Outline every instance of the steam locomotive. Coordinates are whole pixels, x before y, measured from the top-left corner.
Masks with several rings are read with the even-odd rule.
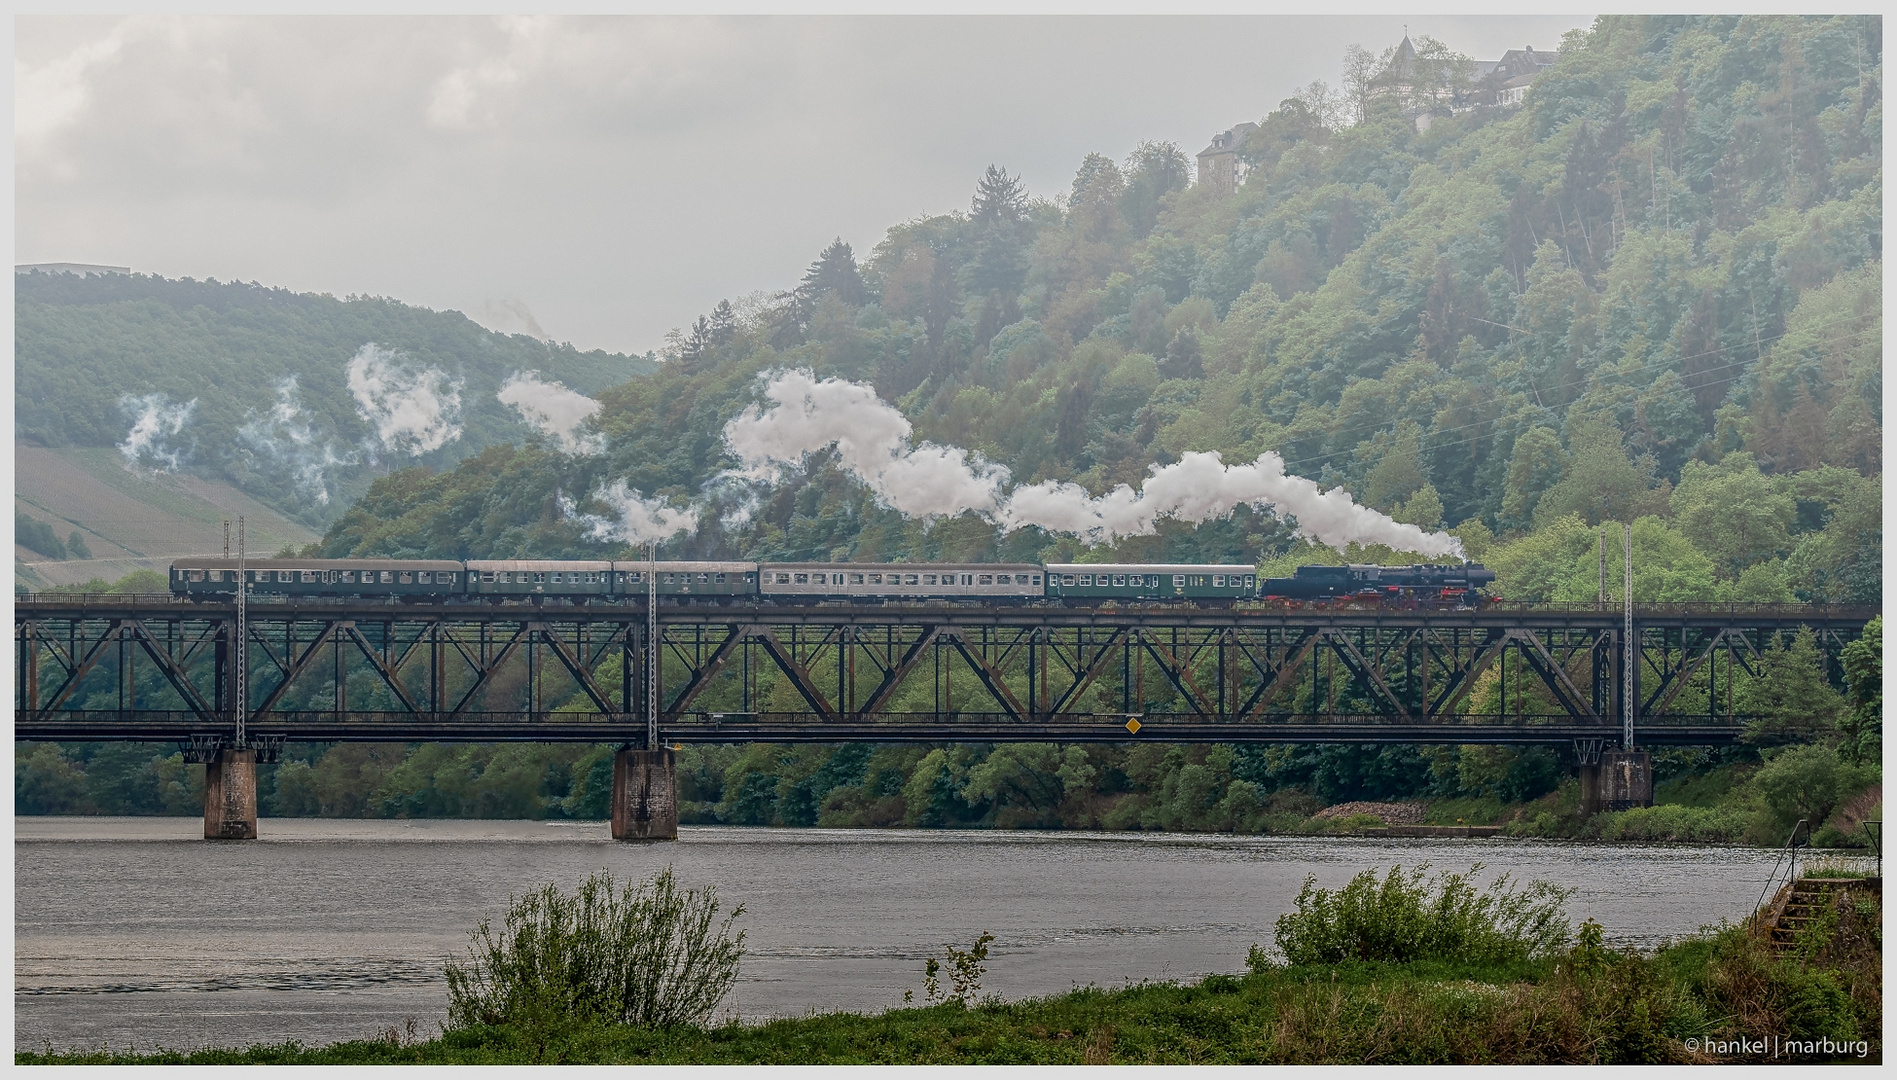
[[[1012,604],[1055,602],[1074,606],[1143,601],[1228,605],[1236,601],[1264,600],[1290,604],[1337,601],[1414,603],[1456,607],[1478,606],[1496,575],[1477,564],[1404,566],[1299,566],[1291,578],[1259,578],[1253,566],[1180,564],[813,563],[486,560],[410,560],[273,558],[248,560],[241,573],[248,595],[259,597],[335,597],[498,602],[525,600],[586,603],[645,597],[649,587],[665,601],[675,603],[728,603],[740,597],[791,604],[836,600],[886,602],[954,600]],[[179,558],[170,568],[169,589],[178,597],[212,599],[235,592],[241,571],[230,557]]]
[[[1267,578],[1259,585],[1261,598],[1306,601],[1340,598],[1373,599],[1429,599],[1457,606],[1479,606],[1484,597],[1482,590],[1495,582],[1496,574],[1475,563],[1452,565],[1385,566],[1358,564],[1342,566],[1310,565],[1297,567],[1290,578]]]

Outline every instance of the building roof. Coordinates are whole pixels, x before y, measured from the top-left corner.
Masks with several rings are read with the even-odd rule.
[[[1196,156],[1201,158],[1214,155],[1236,153],[1243,144],[1245,137],[1257,128],[1256,123],[1244,122],[1213,136],[1211,144]]]

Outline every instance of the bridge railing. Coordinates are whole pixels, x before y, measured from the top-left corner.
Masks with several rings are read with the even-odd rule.
[[[1807,618],[1827,621],[1852,620],[1868,621],[1881,612],[1876,605],[1725,602],[1659,603],[1636,602],[1635,616],[1644,620],[1674,617],[1723,617],[1741,619],[1748,617]],[[165,593],[46,592],[15,593],[16,602],[109,607],[188,607],[215,601],[203,596],[187,598]],[[1482,612],[1535,615],[1618,616],[1625,611],[1620,603],[1576,602],[1544,602],[1497,600],[1482,606]],[[1305,602],[1266,601],[1241,603],[1236,610],[1279,612],[1288,610],[1373,612],[1383,610],[1408,610],[1413,606],[1402,602],[1372,602],[1347,599]],[[312,596],[265,595],[252,596],[254,605],[346,599]]]

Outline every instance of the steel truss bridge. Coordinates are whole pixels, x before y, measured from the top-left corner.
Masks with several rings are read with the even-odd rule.
[[[246,641],[236,642],[236,605],[152,596],[34,596],[16,599],[16,739],[179,741],[200,761],[237,729],[235,657],[247,664],[246,738],[268,751],[285,741],[576,741],[644,746],[647,736],[647,660],[657,650],[660,742],[1083,741],[1620,744],[1628,699],[1639,745],[1731,743],[1751,718],[1732,710],[1732,686],[1775,637],[1811,627],[1837,678],[1839,652],[1878,611],[1867,605],[1636,605],[1631,626],[1620,605],[1497,605],[1472,611],[1332,607],[1276,608],[977,606],[956,603],[660,606],[656,641],[649,640],[644,603],[401,603],[316,599],[248,603]]]

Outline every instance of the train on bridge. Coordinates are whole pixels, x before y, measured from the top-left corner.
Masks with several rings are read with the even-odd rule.
[[[277,558],[247,560],[241,571],[247,594],[256,597],[386,598],[413,602],[543,600],[587,603],[642,598],[651,590],[668,603],[729,603],[736,599],[791,604],[841,600],[864,602],[966,601],[1009,604],[1052,603],[1077,606],[1132,602],[1180,602],[1222,607],[1241,601],[1272,601],[1295,605],[1346,602],[1468,608],[1482,606],[1496,575],[1479,564],[1298,566],[1289,578],[1261,578],[1254,566],[1184,564],[831,563],[768,563],[729,561],[410,560]],[[179,558],[170,568],[170,591],[181,598],[215,600],[234,593],[241,572],[234,558]]]

